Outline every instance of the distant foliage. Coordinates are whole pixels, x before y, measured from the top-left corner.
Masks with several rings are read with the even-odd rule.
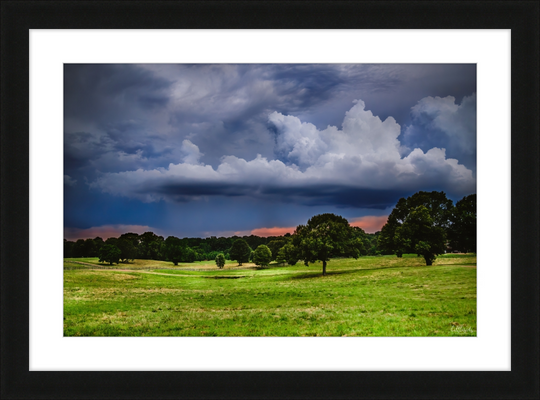
[[[112,244],[104,244],[101,248],[99,254],[99,262],[106,262],[110,264],[111,265],[114,263],[118,264],[120,260],[121,251],[118,247]]]
[[[211,251],[205,254],[204,255],[204,260],[215,260],[216,256],[219,254],[224,254],[221,252],[215,251]]]
[[[132,261],[136,258],[137,254],[136,248],[130,240],[122,238],[119,238],[119,239],[116,245],[120,249],[121,253],[120,257],[122,262],[127,262]]]
[[[451,224],[448,231],[448,238],[450,242],[450,247],[455,250],[458,250],[465,253],[470,252],[476,253],[477,239],[477,215],[476,194],[472,194],[465,197],[456,203],[450,218]]]
[[[174,265],[178,265],[179,262],[183,260],[184,253],[184,249],[182,247],[180,239],[173,236],[169,236],[164,242],[163,247],[163,253],[167,260],[173,262]]]
[[[286,263],[289,265],[294,265],[298,262],[299,258],[298,251],[290,242],[282,247],[279,251],[277,256],[276,261],[281,264]]]
[[[155,234],[152,232],[146,232],[139,236],[138,257],[142,259],[164,260],[165,258],[162,252],[162,248],[164,240],[164,238]]]
[[[197,254],[192,248],[186,247],[187,248],[183,249],[182,256],[182,262],[192,263],[193,262],[197,261]]]
[[[287,244],[289,240],[281,239],[276,239],[278,240],[273,240],[268,243],[268,247],[271,251],[272,257],[272,261],[276,260],[276,259],[281,248]]]

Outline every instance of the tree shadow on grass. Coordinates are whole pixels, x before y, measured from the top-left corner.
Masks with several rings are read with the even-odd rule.
[[[349,274],[367,271],[372,271],[392,269],[417,268],[423,268],[427,266],[392,266],[390,267],[369,268],[357,269],[346,270],[334,271],[327,271],[326,276],[338,275]],[[322,270],[320,271],[315,271],[301,274],[290,277],[290,279],[306,279],[321,278],[326,277],[322,275]]]
[[[448,264],[444,263],[438,263],[434,266],[457,266],[455,267],[462,266],[475,266],[478,264],[475,262],[473,263],[461,263],[457,264],[449,263]]]
[[[211,279],[238,279],[247,277],[245,276],[230,276],[225,275],[221,276],[204,276],[204,278]]]

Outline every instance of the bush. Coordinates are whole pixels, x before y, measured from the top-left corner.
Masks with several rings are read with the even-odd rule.
[[[225,263],[225,259],[224,255],[220,253],[216,256],[215,261],[218,268],[221,269],[224,267]]]

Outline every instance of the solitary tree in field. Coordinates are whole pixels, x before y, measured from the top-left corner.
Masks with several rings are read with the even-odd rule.
[[[256,265],[261,266],[266,266],[271,262],[272,258],[272,253],[268,246],[264,245],[259,245],[255,250],[253,253],[253,261]]]
[[[119,248],[117,246],[110,244],[106,244],[101,247],[101,248],[99,252],[99,262],[107,262],[111,265],[114,263],[119,263],[120,259],[121,252]]]
[[[224,267],[225,263],[225,258],[223,254],[221,253],[220,253],[216,256],[215,260],[216,264],[219,269],[221,269]]]
[[[358,258],[360,254],[361,240],[355,237],[354,231],[345,218],[332,214],[321,214],[313,217],[308,221],[306,225],[299,225],[296,229],[293,235],[293,244],[298,250],[299,258],[304,260],[306,266],[317,261],[321,261],[323,265],[323,275],[326,275],[326,266],[328,261],[333,257],[341,256]]]
[[[242,263],[248,262],[251,254],[251,249],[245,240],[241,239],[237,239],[233,244],[229,252],[229,256],[231,260],[236,260],[241,267]]]

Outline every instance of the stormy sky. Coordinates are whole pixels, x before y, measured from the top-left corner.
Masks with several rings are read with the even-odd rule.
[[[398,199],[421,190],[443,190],[454,202],[476,191],[476,66],[472,64],[274,64],[207,65],[139,64],[65,64],[64,69],[64,234],[66,239],[118,236],[123,233],[152,231],[163,236],[191,237],[284,234],[316,214],[331,212],[341,215],[368,232],[378,231]]]

